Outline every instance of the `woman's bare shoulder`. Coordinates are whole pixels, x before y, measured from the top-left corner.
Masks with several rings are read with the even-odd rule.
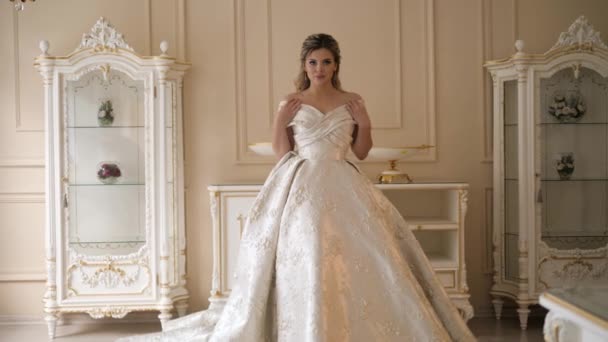
[[[302,93],[300,92],[295,92],[288,94],[282,100],[286,102],[289,101],[293,99],[301,99],[302,97]]]
[[[359,94],[352,92],[344,92],[344,94],[346,101],[361,100],[363,100],[361,96]]]
[[[288,102],[293,99],[297,99],[295,98],[301,99],[301,93],[295,92],[294,92],[283,97],[279,102],[279,110]]]

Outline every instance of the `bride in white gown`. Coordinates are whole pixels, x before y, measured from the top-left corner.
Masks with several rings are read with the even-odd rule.
[[[370,121],[363,102],[358,95],[342,91],[339,80],[340,53],[337,42],[330,35],[316,34],[305,39],[301,54],[301,71],[296,84],[298,91],[280,104],[274,123],[273,147],[280,160],[272,170],[249,213],[240,246],[236,277],[230,297],[223,311],[207,310],[169,321],[161,333],[131,337],[120,341],[387,341],[474,341],[474,337],[451,302],[435,275],[419,244],[397,210],[345,156],[350,147],[359,159],[365,158],[371,146]]]

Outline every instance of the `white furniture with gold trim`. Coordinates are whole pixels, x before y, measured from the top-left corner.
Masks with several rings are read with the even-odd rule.
[[[47,277],[44,307],[50,337],[54,339],[56,322],[63,313],[85,312],[94,318],[110,317],[121,318],[131,311],[160,311],[159,318],[163,323],[172,317],[174,306],[180,315],[185,313],[189,296],[185,284],[185,247],[182,121],[182,79],[189,66],[166,55],[168,47],[166,41],[159,44],[163,55],[151,57],[139,56],[107,21],[101,18],[83,38],[79,47],[66,57],[49,56],[49,42],[40,42],[41,54],[34,63],[43,77],[46,156],[46,257]]]
[[[463,316],[467,320],[473,317],[473,309],[469,301],[470,296],[466,278],[466,269],[464,255],[464,235],[468,196],[468,183],[422,183],[418,184],[376,184],[391,201],[404,216],[410,228],[415,234],[429,258],[438,277],[444,286],[448,294]],[[223,306],[230,293],[236,264],[241,233],[250,208],[262,185],[213,185],[208,187],[210,196],[213,236],[214,262],[210,302],[213,307]]]
[[[575,285],[595,286],[608,283],[608,48],[584,17],[580,17],[559,38],[556,44],[544,54],[525,53],[523,40],[515,43],[517,52],[507,59],[488,62],[485,66],[491,74],[493,82],[494,142],[494,200],[493,247],[494,273],[491,291],[497,319],[500,319],[504,298],[510,298],[517,303],[521,329],[526,329],[530,305],[537,304],[540,293],[548,289]]]
[[[573,341],[596,342],[603,342],[608,341],[608,287],[601,288],[584,288],[552,289],[541,294],[539,300],[541,305],[548,309],[549,313],[545,319],[544,328],[544,337],[547,342]]]

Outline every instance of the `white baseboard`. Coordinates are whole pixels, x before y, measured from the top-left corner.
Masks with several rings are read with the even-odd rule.
[[[0,315],[0,326],[5,325],[29,325],[46,324],[42,316],[15,315]]]
[[[0,272],[0,283],[5,282],[45,282],[47,277],[46,272],[34,270],[28,273],[6,272]],[[0,202],[2,202],[2,196],[0,193]]]
[[[58,325],[68,324],[73,325],[122,324],[149,323],[160,323],[158,316],[159,312],[134,312],[129,314],[122,319],[102,318],[104,319],[94,319],[87,314],[77,313],[64,314],[63,318],[58,323]],[[0,326],[5,325],[47,325],[44,319],[44,315],[0,315]]]
[[[0,158],[0,168],[45,168],[45,161],[44,157],[40,158]]]

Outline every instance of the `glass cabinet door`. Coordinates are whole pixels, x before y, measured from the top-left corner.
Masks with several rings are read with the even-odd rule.
[[[145,128],[143,81],[135,81],[125,74],[113,69],[109,72],[96,71],[86,74],[76,81],[67,81],[65,101],[67,120],[64,134],[67,157],[64,172],[64,205],[67,209],[67,226],[69,230],[69,247],[82,254],[91,255],[113,255],[134,253],[145,244],[146,237],[145,206],[146,201],[145,172]]]
[[[607,80],[593,70],[580,67],[576,73],[570,68],[562,70],[549,78],[541,79],[540,86],[540,111],[537,126],[540,137],[542,210],[541,225],[541,238],[549,247],[566,250],[577,249],[593,249],[605,246],[608,242],[607,223],[608,166],[607,161],[608,147],[608,131]]]
[[[519,210],[518,188],[519,184],[518,169],[518,99],[517,80],[510,80],[503,83],[504,139],[504,214],[504,257],[504,277],[508,280],[517,281],[519,274],[518,266]]]

